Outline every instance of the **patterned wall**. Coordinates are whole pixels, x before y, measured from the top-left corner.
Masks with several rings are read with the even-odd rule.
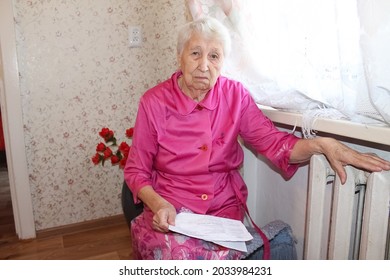
[[[115,215],[121,213],[120,196],[123,175],[120,169],[110,164],[95,166],[90,162],[97,143],[101,141],[98,133],[102,127],[110,127],[121,140],[125,140],[125,129],[134,124],[139,98],[146,89],[167,78],[177,68],[175,51],[176,29],[186,21],[184,0],[36,0],[32,1],[14,0],[14,8],[17,38],[17,47],[23,107],[23,115],[30,184],[37,230],[43,229]],[[128,44],[128,26],[139,25],[143,31],[143,48],[130,48]]]

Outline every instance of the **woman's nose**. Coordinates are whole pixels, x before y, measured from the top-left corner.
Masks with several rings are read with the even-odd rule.
[[[209,62],[207,56],[203,57],[200,60],[199,65],[199,69],[203,72],[207,71],[209,67],[208,68]]]

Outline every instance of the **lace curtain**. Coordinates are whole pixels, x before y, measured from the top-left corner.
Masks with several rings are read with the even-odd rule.
[[[280,109],[302,112],[305,119],[311,122],[318,116],[339,119],[345,119],[367,124],[390,125],[390,50],[390,1],[383,0],[245,0],[186,0],[187,6],[193,19],[206,15],[217,18],[230,29],[233,41],[232,52],[225,64],[223,74],[243,82],[258,103]]]

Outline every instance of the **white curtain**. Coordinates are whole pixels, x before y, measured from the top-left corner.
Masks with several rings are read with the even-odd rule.
[[[312,120],[318,116],[340,119],[346,119],[367,124],[390,125],[390,1],[385,0],[220,0],[186,0],[191,15],[194,19],[206,15],[213,16],[225,24],[231,31],[233,42],[233,50],[225,65],[224,74],[241,81],[248,87],[256,101],[260,104],[284,110],[301,111],[307,119]]]

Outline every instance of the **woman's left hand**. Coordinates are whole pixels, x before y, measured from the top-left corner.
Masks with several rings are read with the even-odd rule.
[[[370,153],[361,153],[355,150],[350,148],[342,143],[332,138],[318,138],[322,140],[323,153],[328,160],[332,168],[338,175],[342,184],[346,183],[347,177],[346,172],[344,167],[347,165],[351,165],[359,169],[366,170],[372,172],[379,172],[383,170],[390,170],[390,163],[374,154]]]
[[[383,170],[390,170],[390,162],[383,159],[372,153],[361,153],[345,145],[336,139],[325,137],[320,137],[312,139],[300,139],[295,145],[290,156],[290,163],[297,163],[309,160],[312,155],[317,154],[324,154],[329,162],[332,168],[338,175],[342,184],[346,182],[347,178],[345,166],[350,165],[354,166],[354,167],[372,172],[379,172]]]

